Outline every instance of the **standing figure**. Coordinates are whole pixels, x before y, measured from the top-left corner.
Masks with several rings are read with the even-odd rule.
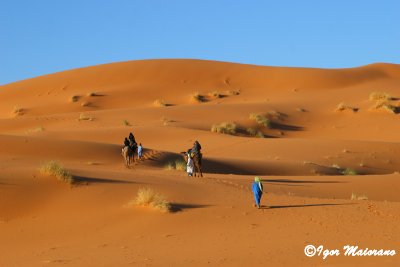
[[[142,144],[140,143],[137,149],[138,153],[138,159],[141,160],[142,159],[142,155],[143,149]]]
[[[193,172],[194,166],[193,160],[190,152],[188,150],[187,157],[187,172],[189,177],[193,176]]]
[[[254,195],[255,205],[258,208],[260,208],[260,203],[263,192],[263,186],[259,177],[255,177],[255,179],[252,185],[252,190]]]

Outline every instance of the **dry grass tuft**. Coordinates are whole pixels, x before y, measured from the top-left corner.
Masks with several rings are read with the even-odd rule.
[[[159,107],[165,107],[169,105],[165,102],[165,101],[161,99],[158,99],[154,101],[153,104],[154,106]]]
[[[75,95],[71,97],[70,100],[71,102],[75,102],[79,101],[80,97],[81,96]]]
[[[137,206],[149,207],[158,210],[162,212],[167,212],[171,211],[171,205],[166,199],[164,196],[154,191],[153,189],[149,188],[140,188],[138,191],[136,198],[129,204]]]
[[[393,100],[392,96],[390,94],[383,92],[372,92],[369,96],[369,100],[372,101],[389,101]]]
[[[271,123],[269,119],[265,116],[260,114],[252,113],[249,116],[249,117],[251,120],[255,120],[258,124],[267,128],[269,128],[271,127]]]
[[[358,108],[353,107],[349,106],[342,102],[342,103],[339,104],[335,110],[337,112],[345,111],[348,110],[353,112],[357,112],[358,110]]]
[[[352,200],[368,200],[368,198],[365,194],[363,195],[357,195],[356,193],[352,192],[351,199]]]
[[[123,125],[128,126],[130,126],[130,124],[127,120],[123,120]]]
[[[75,182],[72,175],[65,169],[62,165],[55,161],[50,161],[46,163],[40,168],[40,173],[47,175],[54,176],[59,180],[65,182],[69,184],[73,184]]]
[[[211,131],[214,132],[218,133],[227,134],[233,135],[236,134],[237,129],[237,125],[235,123],[229,122],[223,122],[219,124],[215,124],[211,127]]]
[[[165,169],[170,170],[175,170],[186,171],[187,166],[186,162],[182,159],[176,159],[178,160],[168,162],[165,166]]]
[[[200,93],[198,92],[195,93],[191,95],[191,100],[194,102],[201,103],[206,101],[206,98],[202,95],[198,94]]]
[[[259,130],[254,128],[247,128],[246,131],[249,135],[255,137],[259,138],[263,138],[265,137],[263,133]]]
[[[221,98],[224,96],[222,94],[217,91],[212,91],[214,92],[209,93],[209,96],[215,98]]]
[[[17,106],[14,106],[13,110],[12,112],[14,116],[20,116],[24,115],[26,111],[24,109]]]
[[[341,171],[342,175],[358,175],[358,173],[355,169],[349,168],[347,168]]]
[[[81,104],[82,107],[87,107],[91,106],[92,103],[87,101],[83,102]]]
[[[94,119],[94,118],[90,116],[83,113],[81,113],[79,118],[78,121],[93,121]]]
[[[41,132],[45,131],[45,128],[41,126],[31,129],[27,130],[26,133],[34,133]]]

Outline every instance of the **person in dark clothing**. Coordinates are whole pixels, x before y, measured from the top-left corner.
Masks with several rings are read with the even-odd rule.
[[[197,154],[201,154],[201,147],[200,143],[196,140],[193,145],[193,148],[191,150],[192,153]]]
[[[132,144],[135,143],[136,143],[134,135],[133,135],[131,131],[129,135],[129,140]]]
[[[195,155],[199,156],[198,157],[199,162],[201,165],[202,155],[201,150],[201,146],[199,142],[196,140],[194,143],[192,148],[188,150],[188,154],[191,153],[192,157]]]
[[[130,146],[130,142],[126,137],[124,141],[124,146]]]

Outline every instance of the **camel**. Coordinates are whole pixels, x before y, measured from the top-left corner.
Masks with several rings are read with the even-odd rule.
[[[194,177],[196,177],[196,174],[199,173],[199,177],[203,177],[202,170],[202,162],[201,164],[202,159],[202,155],[200,154],[194,154],[192,157],[194,168]],[[181,152],[184,158],[186,163],[188,162],[188,156],[187,152]]]
[[[128,146],[124,146],[126,147],[122,148],[122,155],[124,158],[126,167],[129,167],[131,164],[131,160],[133,159],[134,161],[133,156],[133,150]]]

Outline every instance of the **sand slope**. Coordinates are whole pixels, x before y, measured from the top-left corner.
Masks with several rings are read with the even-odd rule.
[[[145,60],[108,64],[66,71],[0,86],[0,248],[3,252],[0,266],[205,266],[313,266],[328,265],[351,266],[398,266],[400,257],[332,257],[328,259],[304,257],[303,249],[308,243],[333,249],[352,244],[365,248],[400,249],[399,159],[400,145],[398,115],[400,104],[400,65],[382,63],[347,69],[319,69],[268,67],[198,60]],[[204,148],[204,178],[188,178],[184,172],[164,169],[166,164],[181,158],[179,153],[189,148],[198,139]],[[148,186],[165,195],[172,204],[172,212],[167,214],[126,205],[135,197],[138,188]],[[145,148],[144,160],[127,169],[120,156],[123,138],[132,131]],[[40,173],[39,168],[49,160],[58,160],[79,182],[73,187]],[[267,193],[261,211],[252,207],[252,195],[249,187],[255,174],[261,176]],[[210,132],[212,124],[234,122],[238,128],[235,136]],[[375,108],[377,101],[368,99],[373,91],[390,94],[385,107]],[[271,122],[270,128],[262,127],[248,117],[252,113],[264,114]],[[246,128],[260,130],[266,138],[251,137]],[[351,170],[359,175],[342,175]],[[345,109],[337,112],[340,102]],[[350,199],[353,193],[361,199]]]

